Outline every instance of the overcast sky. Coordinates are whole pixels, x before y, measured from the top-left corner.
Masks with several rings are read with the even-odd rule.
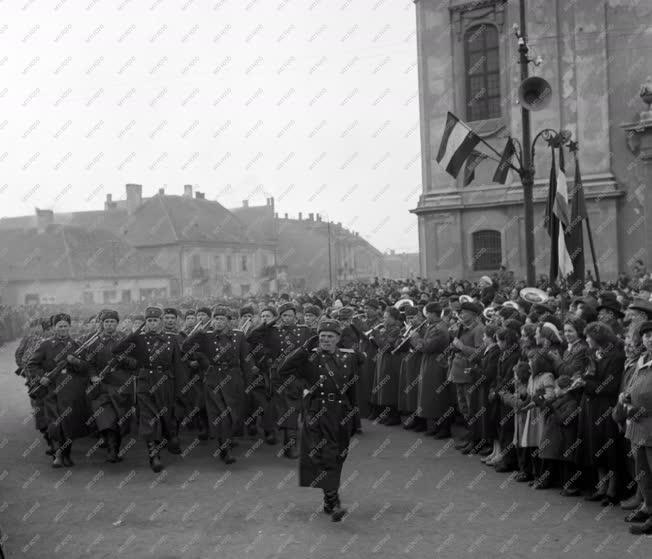
[[[321,213],[362,234],[381,250],[414,251],[418,246],[416,218],[407,211],[416,206],[421,189],[414,1],[410,0],[6,0],[0,3],[0,139],[0,216],[31,214],[36,206],[61,211],[101,208],[107,193],[122,199],[126,182],[141,183],[147,196],[164,187],[167,193],[181,194],[186,183],[230,208],[248,198],[250,205],[264,204],[267,196],[274,196],[279,213]]]

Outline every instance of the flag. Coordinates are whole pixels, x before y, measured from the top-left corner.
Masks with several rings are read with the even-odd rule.
[[[475,146],[480,142],[480,137],[475,134],[470,128],[451,113],[449,112],[436,160],[452,177],[457,177],[464,163],[474,150]]]
[[[556,190],[553,206],[553,212],[558,221],[558,227],[556,237],[553,237],[553,241],[556,245],[558,260],[558,273],[561,278],[565,278],[573,272],[573,263],[566,244],[566,230],[570,223],[570,207],[568,197],[568,188],[565,173],[563,151],[563,146],[560,146],[559,168],[557,173]],[[554,281],[555,277],[550,279]]]
[[[512,157],[515,155],[515,148],[511,137],[509,137],[504,149],[500,162],[495,172],[492,181],[501,184],[505,184],[510,167]]]
[[[578,154],[575,150],[575,167],[574,186],[570,196],[571,200],[570,209],[570,222],[566,230],[566,244],[572,260],[574,270],[571,282],[573,285],[582,286],[585,278],[585,267],[583,237],[583,222],[587,217],[587,213],[579,165]]]
[[[559,270],[558,259],[558,252],[556,248],[556,241],[558,234],[559,226],[559,222],[554,213],[554,206],[557,189],[556,162],[555,151],[553,147],[551,150],[551,166],[549,182],[549,187],[544,222],[546,229],[551,240],[550,262],[549,271],[549,278],[550,282],[554,282],[558,275]]]
[[[476,150],[473,150],[469,157],[467,158],[465,167],[464,176],[464,186],[468,186],[475,178],[475,168],[484,160],[488,158],[487,155]]]

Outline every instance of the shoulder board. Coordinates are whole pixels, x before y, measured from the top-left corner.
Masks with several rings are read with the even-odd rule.
[[[353,349],[347,348],[338,348],[340,352],[347,353],[354,353],[355,351]]]

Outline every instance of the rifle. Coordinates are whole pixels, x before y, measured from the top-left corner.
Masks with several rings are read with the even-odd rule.
[[[39,399],[45,396],[47,392],[47,386],[40,383],[40,379],[27,382],[28,389],[28,393],[31,398]],[[63,356],[60,360],[57,361],[54,368],[44,374],[42,378],[48,378],[55,377],[69,365],[67,361],[67,356]],[[90,337],[72,353],[73,356],[79,358],[86,349],[95,342],[99,335],[98,331]]]

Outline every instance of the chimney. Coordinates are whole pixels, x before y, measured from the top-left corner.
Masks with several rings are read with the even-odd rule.
[[[142,203],[142,185],[136,184],[127,184],[126,187],[127,209],[129,214],[133,214]]]
[[[268,198],[268,204],[272,209],[273,211],[274,207],[274,199],[275,198],[272,197]]]
[[[165,193],[164,188],[159,188],[158,190],[158,194],[160,195],[164,195]]]
[[[117,207],[117,203],[113,202],[112,198],[112,194],[108,193],[106,196],[106,199],[104,209],[107,210],[115,209]]]
[[[342,224],[341,222],[337,222],[337,226],[340,230],[342,228]]]
[[[320,214],[317,214],[316,217],[317,222],[321,222],[322,220],[322,218]]]
[[[242,206],[243,208],[247,208],[249,207],[248,200],[243,200],[242,202]]]
[[[288,219],[288,213],[285,213],[284,215],[284,219]]]
[[[302,212],[299,212],[298,215],[298,220],[301,221],[302,219]]]
[[[314,221],[314,213],[310,213],[308,214],[309,218],[309,221]]]
[[[36,208],[37,225],[37,229],[38,233],[44,233],[48,227],[54,223],[54,219],[53,210],[43,210]]]
[[[204,200],[205,198],[205,194],[202,192],[196,191],[195,194],[195,198],[198,199]]]
[[[193,190],[193,189],[192,185],[187,184],[185,185],[184,186],[184,192],[183,196],[186,197],[192,198]]]

